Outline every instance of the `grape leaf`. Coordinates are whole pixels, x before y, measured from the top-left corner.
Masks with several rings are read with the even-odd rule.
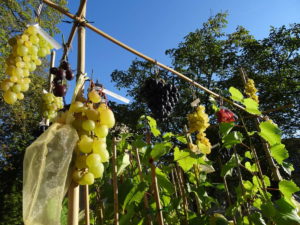
[[[230,133],[222,139],[223,145],[224,147],[229,149],[230,148],[234,146],[236,144],[238,144],[242,142],[243,138],[243,136],[241,132],[235,131]]]
[[[263,220],[265,219],[263,219],[261,214],[257,212],[253,212],[255,213],[251,213],[249,216],[250,220],[252,223],[252,224],[259,225],[266,225],[265,221]]]
[[[223,137],[229,134],[229,133],[232,129],[234,127],[234,123],[232,122],[228,123],[220,123],[219,128],[221,137]]]
[[[243,103],[247,112],[248,112],[255,115],[261,115],[261,113],[258,108],[259,106],[257,102],[250,98],[247,98],[243,100]]]
[[[271,155],[281,166],[283,162],[283,160],[284,160],[288,158],[289,156],[289,154],[287,150],[286,149],[284,144],[277,144],[273,145],[270,149]]]
[[[176,138],[178,141],[184,144],[187,144],[187,140],[185,136],[179,135],[177,135]]]
[[[118,165],[118,169],[117,176],[121,175],[127,166],[130,165],[130,158],[129,153],[125,152],[123,156],[122,160],[119,166]]]
[[[231,94],[230,98],[233,100],[240,102],[242,102],[244,98],[243,94],[237,89],[233,87],[231,87],[230,86],[229,91]]]
[[[184,171],[185,172],[189,171],[193,166],[195,164],[197,164],[197,158],[191,157],[191,152],[186,150],[180,150],[177,146],[174,151],[174,160],[177,161],[179,165]]]
[[[279,182],[279,189],[284,196],[285,200],[293,206],[294,206],[294,204],[291,200],[292,194],[296,192],[300,191],[300,189],[293,181],[283,180]]]
[[[300,223],[300,218],[298,214],[296,209],[286,201],[287,200],[282,198],[278,200],[275,203],[277,207],[277,211],[273,218],[272,217],[276,224],[277,225],[287,225],[285,224],[292,225],[299,225]]]
[[[221,176],[223,177],[228,175],[231,176],[232,174],[233,168],[237,167],[238,165],[237,161],[235,157],[235,156],[232,155],[232,156],[226,164],[222,166],[221,172]]]
[[[246,158],[252,159],[253,158],[250,151],[246,151],[244,155]]]
[[[160,135],[161,133],[157,127],[157,125],[156,120],[149,116],[146,116],[146,117],[148,121],[148,123],[150,127],[151,133],[156,137]]]
[[[156,167],[157,182],[158,180],[159,187],[164,189],[169,193],[167,194],[172,195],[174,192],[174,186],[170,181],[167,175],[167,174],[164,173],[161,169],[157,168]]]
[[[134,186],[133,187],[126,196],[122,207],[123,209],[124,210],[128,204],[130,204],[134,202],[136,203],[140,203],[143,198],[143,197],[145,193],[148,189],[148,187],[146,183],[144,182],[142,182]]]
[[[274,124],[269,121],[263,121],[265,122],[261,122],[259,126],[260,127],[260,131],[258,134],[264,139],[272,146],[276,144],[280,144],[281,142],[281,130]]]
[[[168,132],[163,135],[164,140],[169,141],[171,138],[172,137],[175,135],[171,132]]]
[[[150,155],[152,158],[152,159],[156,160],[160,158],[162,156],[169,152],[169,151],[172,146],[173,145],[169,142],[164,142],[160,143],[156,143],[152,149]]]
[[[246,162],[245,164],[245,168],[249,170],[251,172],[258,172],[258,169],[256,164],[255,163],[251,165],[251,163],[250,162]]]

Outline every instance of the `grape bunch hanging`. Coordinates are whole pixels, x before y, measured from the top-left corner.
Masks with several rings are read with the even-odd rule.
[[[84,102],[78,101],[73,102],[70,107],[69,113],[73,114],[74,120],[71,125],[76,129],[80,138],[75,152],[76,152],[75,166],[76,168],[73,172],[72,177],[74,181],[81,185],[89,185],[93,184],[95,178],[102,178],[104,170],[104,163],[109,161],[109,153],[107,149],[106,140],[110,127],[111,129],[115,124],[115,120],[114,115],[110,108],[106,104],[101,102],[101,97],[96,90],[92,90],[88,95],[89,101]]]
[[[42,61],[38,57],[44,57],[50,54],[51,44],[42,37],[38,32],[37,28],[33,26],[29,26],[23,33],[14,37],[9,40],[9,43],[12,47],[12,52],[6,60],[6,70],[7,78],[1,82],[0,86],[3,92],[4,91],[3,97],[5,102],[9,104],[14,104],[18,100],[22,100],[24,96],[23,92],[25,92],[29,89],[29,85],[31,81],[30,76],[30,72],[36,71],[36,67],[42,64]]]
[[[53,83],[54,87],[53,90],[53,94],[57,97],[64,97],[66,94],[67,87],[66,86],[66,80],[71,81],[72,79],[73,81],[74,75],[68,62],[63,60],[58,68],[54,67],[53,66],[50,70],[50,73],[54,75]]]
[[[57,114],[58,111],[64,107],[63,100],[61,97],[57,97],[52,94],[54,93],[46,93],[42,95],[43,103],[43,115],[46,119],[50,119],[51,120],[55,118],[56,118]]]
[[[175,106],[179,100],[179,94],[178,90],[173,84],[167,83],[162,79],[158,79],[150,78],[145,81],[144,85],[141,90],[141,94],[144,98],[154,117],[157,119],[165,120],[172,113]]]

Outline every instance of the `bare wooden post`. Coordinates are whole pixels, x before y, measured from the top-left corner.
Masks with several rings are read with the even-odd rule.
[[[135,153],[138,167],[140,179],[142,183],[143,179],[142,168],[140,160],[138,148],[135,148]],[[149,204],[148,199],[146,193],[144,196],[144,205],[147,212],[148,225],[152,225],[153,224],[152,221],[151,216],[149,214]]]
[[[112,154],[112,166],[113,178],[113,182],[114,200],[114,225],[119,225],[119,214],[118,197],[118,192],[117,175],[117,165],[116,161],[117,155],[116,140],[115,136],[113,139]]]

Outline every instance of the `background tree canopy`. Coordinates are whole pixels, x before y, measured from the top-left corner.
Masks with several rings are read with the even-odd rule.
[[[202,27],[188,34],[176,48],[167,50],[166,54],[171,57],[173,67],[203,85],[223,95],[228,95],[226,91],[230,85],[243,90],[243,84],[239,74],[239,68],[243,67],[250,78],[254,79],[259,90],[260,104],[265,115],[270,116],[285,132],[287,138],[299,135],[300,126],[299,122],[299,70],[300,24],[292,24],[287,27],[271,28],[269,36],[261,40],[256,40],[244,27],[237,27],[235,32],[228,34],[224,32],[227,22],[227,13],[220,13],[204,22]],[[22,224],[22,194],[22,165],[24,150],[40,133],[39,124],[41,120],[40,107],[40,95],[47,84],[47,62],[43,64],[33,75],[30,89],[27,93],[24,100],[17,103],[12,107],[4,103],[1,94],[0,98],[0,181],[0,199],[0,224]],[[112,81],[120,88],[128,88],[130,96],[135,100],[129,105],[112,105],[116,114],[116,120],[134,129],[138,119],[143,114],[151,114],[144,101],[139,89],[147,78],[155,75],[156,68],[153,64],[135,59],[127,71],[115,70],[112,74]],[[7,41],[13,36],[22,31],[26,24],[33,22],[34,11],[37,7],[37,1],[13,0],[0,1],[0,80],[4,79],[5,59],[11,50]],[[172,116],[165,122],[160,124],[163,130],[181,131],[186,119],[185,115],[191,111],[190,104],[197,97],[201,99],[201,103],[210,106],[208,95],[200,90],[181,80],[166,71],[161,70],[158,75],[165,80],[169,80],[178,86],[181,94],[181,98]],[[50,8],[43,10],[40,20],[40,25],[52,35],[60,31],[54,26],[60,22],[61,16]],[[291,106],[280,110],[270,111],[281,106]],[[66,4],[65,0],[56,0],[61,6]],[[208,112],[212,113],[211,108],[207,107]]]
[[[256,40],[245,27],[238,26],[235,32],[228,34],[224,32],[227,22],[227,13],[219,13],[203,24],[201,28],[189,33],[177,47],[166,51],[172,60],[173,67],[187,76],[206,87],[224,95],[229,86],[234,86],[243,91],[243,84],[239,70],[242,66],[250,78],[254,79],[259,92],[260,106],[265,115],[270,117],[285,131],[286,136],[299,136],[299,101],[300,88],[299,83],[299,72],[300,24],[294,24],[277,28],[271,27],[269,36],[261,40]],[[129,89],[129,95],[135,100],[131,105],[115,107],[123,114],[127,113],[140,112],[149,113],[149,109],[147,108],[139,91],[146,78],[154,75],[155,68],[153,64],[135,59],[127,71],[115,70],[111,76],[117,87]],[[165,79],[170,80],[178,85],[182,97],[169,121],[161,126],[180,130],[186,122],[184,115],[191,111],[189,105],[195,97],[199,97],[204,105],[208,106],[208,95],[202,91],[194,88],[188,83],[164,71],[160,71],[160,76]],[[127,118],[122,117],[124,124],[130,122]],[[275,110],[282,106],[288,106],[280,110]],[[136,117],[136,121],[139,114],[135,113]]]

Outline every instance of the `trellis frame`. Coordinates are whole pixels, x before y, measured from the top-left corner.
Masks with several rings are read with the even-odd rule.
[[[61,61],[62,60],[66,59],[72,44],[72,42],[76,32],[78,33],[78,45],[77,68],[77,80],[80,75],[85,73],[85,29],[88,28],[98,34],[119,46],[132,53],[156,65],[161,68],[166,70],[176,75],[180,78],[188,82],[194,86],[198,88],[220,100],[228,103],[243,111],[248,113],[244,107],[236,103],[231,100],[220,95],[203,86],[190,78],[179,72],[134,49],[87,22],[85,18],[86,14],[86,8],[87,0],[81,0],[77,13],[75,15],[66,10],[55,3],[49,0],[42,0],[42,2],[55,9],[61,13],[74,20],[74,22],[67,41],[64,45],[64,49]],[[68,194],[69,202],[68,225],[78,225],[79,201],[79,185],[73,182],[70,186]],[[89,210],[88,189],[88,185],[86,185],[84,190],[85,208],[85,220],[86,224],[89,224]],[[272,164],[271,168],[273,168],[273,174],[276,178],[280,180],[280,175],[277,169]],[[260,119],[266,120],[263,115],[252,115],[250,116],[255,116],[257,121]],[[163,224],[162,214],[159,218],[160,218],[160,224]],[[115,224],[118,224],[118,216],[115,220]]]

